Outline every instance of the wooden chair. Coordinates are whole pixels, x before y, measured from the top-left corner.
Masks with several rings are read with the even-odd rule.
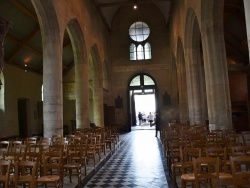
[[[13,152],[20,153],[24,153],[25,154],[26,153],[28,148],[26,144],[16,144],[13,149]]]
[[[205,157],[206,155],[206,148],[207,144],[206,140],[202,139],[198,140],[190,140],[191,144],[192,147],[195,148],[201,148],[201,156]]]
[[[41,175],[42,173],[42,169],[43,163],[42,159],[43,159],[42,153],[43,154],[42,150],[34,151],[34,150],[32,151],[27,151],[24,157],[25,162],[26,161],[37,162],[37,171],[39,172],[38,175]]]
[[[28,137],[27,136],[26,141],[32,141],[37,142],[37,137]]]
[[[186,185],[189,183],[191,183],[193,187],[194,182],[195,184],[195,179],[193,171],[192,158],[195,157],[193,158],[201,157],[201,149],[199,148],[183,148],[185,149],[181,150],[181,173],[182,171],[181,178],[181,183],[183,188],[188,186]],[[172,176],[173,178],[174,174],[174,172]],[[177,180],[172,180],[175,181]]]
[[[87,161],[89,161],[89,159],[93,159],[94,165],[94,167],[95,169],[96,159],[95,160],[97,152],[96,148],[97,138],[93,136],[93,137],[88,138],[87,153],[86,151],[87,157]]]
[[[52,135],[51,142],[57,141],[56,140],[57,138],[61,138],[63,136],[61,135]]]
[[[5,188],[13,187],[13,176],[10,176],[10,172],[12,164],[10,161],[2,160],[0,160],[0,169],[1,167],[0,176],[0,184],[4,184],[3,185],[2,187]]]
[[[59,188],[61,186],[62,170],[62,152],[56,152],[50,151],[45,153],[44,152],[43,163],[43,174],[39,177],[37,179],[37,185],[41,184],[45,184],[46,188],[49,184],[50,186],[52,183],[55,188]],[[56,158],[59,160],[54,160]]]
[[[250,146],[246,146],[245,145],[241,146],[235,146],[231,147],[231,152],[232,156],[239,156],[246,155],[250,155]]]
[[[17,161],[25,160],[24,159],[25,154],[24,153],[10,152],[6,152],[8,153],[4,153],[2,159],[5,160],[12,162],[13,164]]]
[[[15,173],[14,180],[15,188],[18,188],[18,185],[22,184],[20,185],[26,186],[26,184],[29,184],[29,187],[36,187],[37,171],[38,161],[33,162],[31,161],[18,161],[16,162],[15,163]]]
[[[9,150],[12,152],[15,152],[15,149],[16,145],[21,145],[22,143],[22,141],[11,141],[11,144],[9,145],[11,145]]]
[[[205,184],[206,188],[207,186],[207,184],[211,186],[211,180],[215,178],[219,178],[219,158],[207,157],[199,157],[197,158],[192,158],[194,172],[195,180],[195,186],[196,188],[200,188],[201,186],[201,184]]]
[[[72,181],[72,176],[76,176],[78,179],[78,187],[80,187],[81,179],[81,168],[83,164],[85,168],[85,177],[86,175],[86,158],[83,153],[83,151],[81,145],[74,145],[70,144],[72,145],[68,145],[67,150],[67,162],[65,165],[64,163],[62,168],[63,172],[63,177],[68,176],[69,176],[70,184]]]
[[[210,147],[212,148],[207,148],[206,151],[206,156],[209,157],[216,157],[214,158],[218,157],[220,160],[220,172],[221,170],[224,174],[225,172],[225,177],[227,174],[230,175],[226,172],[231,172],[230,167],[230,162],[227,157],[227,148],[225,147]],[[222,176],[222,173],[221,174]]]
[[[4,153],[8,152],[10,148],[11,144],[10,146],[11,142],[9,141],[0,141],[0,151],[1,155]]]
[[[250,188],[250,181],[247,179],[238,178],[232,177],[233,178],[219,179],[212,179],[212,184],[214,188],[218,188],[233,187],[246,187]]]
[[[246,146],[250,146],[250,131],[244,131],[246,132],[241,132],[242,137],[243,141],[243,144]]]
[[[52,141],[51,142],[51,138],[46,137],[42,137],[41,139],[40,137],[39,144],[45,145],[43,144],[50,145]]]
[[[101,141],[102,137],[101,139],[101,134],[96,134],[92,136],[96,137],[96,153],[98,154],[99,162],[101,159],[101,149],[102,151]]]
[[[230,157],[231,167],[233,177],[244,178],[249,179],[250,181],[250,156],[232,156]]]

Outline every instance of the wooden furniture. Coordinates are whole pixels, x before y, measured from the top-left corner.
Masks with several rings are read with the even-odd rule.
[[[29,184],[29,187],[36,187],[37,172],[38,162],[39,161],[33,161],[35,162],[29,161],[18,161],[16,162],[15,163],[15,167],[14,174],[15,172],[14,180],[15,188],[18,188],[18,185],[22,185],[24,186],[27,184]]]
[[[48,186],[49,184],[53,184],[54,187],[57,188],[61,187],[62,170],[62,152],[58,151],[58,152],[53,151],[49,151],[49,152],[44,153],[43,164],[43,174],[39,177],[37,179],[37,185],[41,184],[45,184],[45,186]],[[55,159],[57,160],[54,160]]]
[[[0,184],[3,184],[3,186],[1,187],[6,188],[13,187],[13,177],[10,176],[10,171],[12,163],[9,161],[4,160],[0,160],[0,169],[1,167],[0,176]]]
[[[78,180],[78,187],[80,187],[81,181],[81,169],[83,164],[85,168],[85,176],[86,174],[86,158],[83,153],[83,147],[80,145],[76,145],[70,144],[72,145],[68,145],[67,150],[67,155],[66,153],[67,160],[66,164],[63,164],[62,170],[63,175],[63,179],[65,176],[69,176],[70,184],[72,181],[72,176],[76,176]]]

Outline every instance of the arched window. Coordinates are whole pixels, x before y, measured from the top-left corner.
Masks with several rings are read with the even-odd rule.
[[[136,60],[136,45],[132,43],[130,46],[130,60]]]
[[[137,60],[143,60],[144,58],[144,49],[142,45],[138,45],[137,50]]]
[[[152,58],[151,55],[151,47],[150,43],[147,42],[144,47],[145,60],[146,59],[151,59]]]
[[[134,23],[130,26],[129,33],[130,37],[133,41],[130,46],[130,60],[145,60],[150,59],[152,58],[151,53],[151,46],[149,42],[147,40],[149,36],[150,32],[150,30],[147,24],[143,22],[139,21]]]

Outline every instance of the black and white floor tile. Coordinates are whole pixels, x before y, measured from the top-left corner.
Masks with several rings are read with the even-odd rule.
[[[155,133],[153,129],[149,130],[147,129],[145,130],[132,131],[127,139],[113,155],[102,168],[96,170],[96,174],[88,181],[83,181],[82,184],[83,187],[90,188],[94,187],[96,188],[115,187],[113,188],[119,187],[144,188],[163,188],[170,187],[167,179],[169,179],[166,173],[166,164],[164,155],[161,150],[161,144],[159,138],[155,137]]]

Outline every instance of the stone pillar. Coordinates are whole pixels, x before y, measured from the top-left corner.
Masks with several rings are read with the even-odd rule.
[[[201,80],[199,76],[200,66],[200,62],[198,61],[199,57],[196,58],[192,56],[194,55],[192,54],[199,53],[197,50],[187,50],[186,56],[188,66],[187,67],[187,74],[189,78],[188,81],[188,93],[189,113],[190,125],[197,124],[202,124],[202,117],[201,98],[201,94],[200,85],[199,83]]]
[[[215,21],[208,20],[210,21],[203,21],[202,26],[202,41],[204,57],[205,71],[205,75],[207,98],[209,125],[210,129],[232,129],[232,117],[230,96],[229,87],[228,74],[226,57],[225,48],[225,44],[223,32],[223,21],[219,20],[213,20]]]
[[[96,69],[95,70],[93,77],[93,100],[94,118],[94,123],[98,126],[103,127],[104,123],[103,102],[103,88],[101,82],[101,76],[98,75],[98,74],[100,71]]]
[[[43,103],[44,125],[44,137],[50,137],[53,135],[63,135],[63,103],[62,80],[62,54],[59,40],[56,40],[56,37],[45,37],[44,47],[43,64],[43,86],[44,92],[43,90],[44,99]]]
[[[250,1],[248,0],[244,0],[244,4],[245,12],[246,21],[247,37],[248,44],[249,54],[249,60],[250,58]]]
[[[89,116],[89,87],[88,74],[87,63],[81,62],[83,63],[76,63],[75,66],[75,74],[76,94],[76,128],[89,128],[90,119]]]
[[[178,78],[179,96],[179,103],[180,119],[180,123],[187,123],[188,120],[189,122],[188,107],[188,98],[187,93],[186,76],[184,63],[184,59],[182,58],[180,63],[179,61],[178,72]]]

